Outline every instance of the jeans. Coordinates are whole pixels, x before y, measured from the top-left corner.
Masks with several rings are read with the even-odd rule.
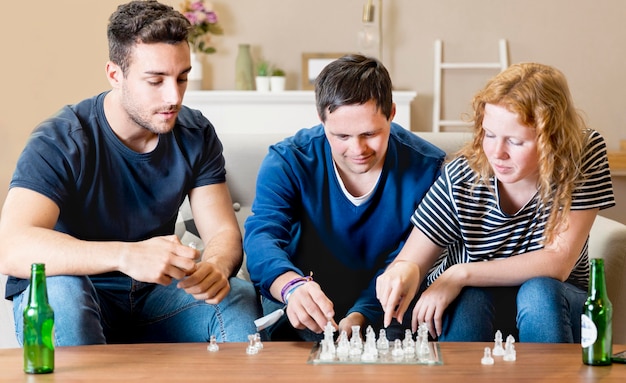
[[[248,342],[248,335],[257,332],[253,321],[262,314],[256,292],[251,283],[237,278],[230,278],[230,292],[220,303],[213,305],[197,300],[183,290],[176,287],[176,280],[167,286],[140,282],[124,275],[107,275],[97,276],[54,276],[46,278],[49,302],[55,312],[55,345],[62,346],[115,343],[192,342],[208,342],[211,335],[215,335],[218,342]],[[23,337],[23,312],[28,300],[29,288],[13,297],[17,339],[21,345]]]
[[[545,277],[539,277],[528,280],[519,287],[491,287],[487,288],[469,287],[464,288],[461,293],[445,311],[443,321],[443,329],[438,341],[467,341],[486,342],[493,341],[496,330],[501,330],[504,339],[510,334],[522,342],[557,343],[567,343],[580,342],[580,319],[587,292],[568,283]]]

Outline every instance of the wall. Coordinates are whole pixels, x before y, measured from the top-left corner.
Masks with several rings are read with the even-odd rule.
[[[412,109],[411,130],[430,130],[432,119],[433,43],[436,38],[444,41],[445,61],[494,61],[497,57],[497,43],[500,38],[508,39],[511,62],[536,61],[554,65],[566,73],[577,106],[586,113],[588,123],[604,134],[610,147],[615,149],[619,139],[625,139],[624,128],[626,118],[622,105],[626,97],[626,71],[622,70],[626,57],[623,17],[626,12],[626,2],[622,0],[605,0],[598,2],[583,0],[384,0],[384,61],[391,73],[396,89],[418,91]],[[3,52],[0,68],[3,78],[0,99],[0,130],[3,135],[0,145],[0,202],[3,198],[17,157],[33,127],[64,104],[72,103],[108,88],[103,69],[107,59],[106,26],[108,17],[122,0],[32,0],[28,2],[4,2],[0,18],[0,30]],[[287,69],[287,88],[298,89],[300,82],[301,54],[305,52],[348,52],[356,50],[356,32],[359,27],[362,6],[366,0],[230,0],[213,0],[226,34],[215,39],[219,53],[206,57],[205,88],[222,90],[234,88],[234,64],[238,43],[250,43],[255,57],[263,57]],[[443,106],[446,118],[456,118],[467,109],[472,94],[492,73],[483,73],[477,76],[465,73],[444,77],[447,103]],[[603,213],[626,223],[626,201],[621,200],[618,206]],[[618,198],[626,193],[623,179],[615,183]],[[177,7],[182,0],[163,0]]]

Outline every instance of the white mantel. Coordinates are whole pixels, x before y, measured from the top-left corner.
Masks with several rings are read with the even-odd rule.
[[[315,96],[313,91],[260,92],[255,91],[186,91],[183,104],[189,107],[200,110],[213,124],[218,132],[225,131],[232,133],[260,132],[293,134],[300,129],[309,127],[319,124],[315,102]],[[396,105],[396,115],[393,121],[410,130],[410,104],[418,93],[411,91],[393,91],[393,98]]]

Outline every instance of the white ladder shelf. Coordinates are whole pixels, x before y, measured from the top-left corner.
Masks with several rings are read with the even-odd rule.
[[[442,79],[444,70],[464,69],[496,69],[502,71],[509,66],[507,40],[502,38],[499,42],[499,61],[495,62],[443,62],[443,44],[441,40],[435,40],[434,53],[434,89],[433,112],[433,124],[432,131],[439,132],[443,126],[456,127],[460,127],[469,126],[469,124],[461,120],[441,120],[441,109],[443,100],[442,89]]]

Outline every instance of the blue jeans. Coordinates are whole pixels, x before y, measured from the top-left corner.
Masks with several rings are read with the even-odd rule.
[[[215,335],[218,342],[247,342],[247,335],[257,332],[253,321],[262,314],[256,292],[251,283],[237,278],[230,278],[230,293],[219,304],[213,305],[197,300],[183,290],[176,287],[176,280],[167,286],[137,281],[127,276],[117,275],[87,276],[58,276],[46,277],[49,301],[55,313],[55,345],[62,346],[113,343],[192,342],[208,342],[211,335]],[[13,297],[17,339],[21,345],[23,337],[23,322],[22,313],[27,302],[29,289]]]
[[[562,343],[580,342],[580,318],[587,293],[571,284],[545,277],[538,277],[527,281],[519,287],[492,287],[488,288],[466,287],[444,313],[442,334],[438,341],[465,341],[488,342],[493,341],[496,330],[501,330],[504,340],[510,334],[521,342]]]

